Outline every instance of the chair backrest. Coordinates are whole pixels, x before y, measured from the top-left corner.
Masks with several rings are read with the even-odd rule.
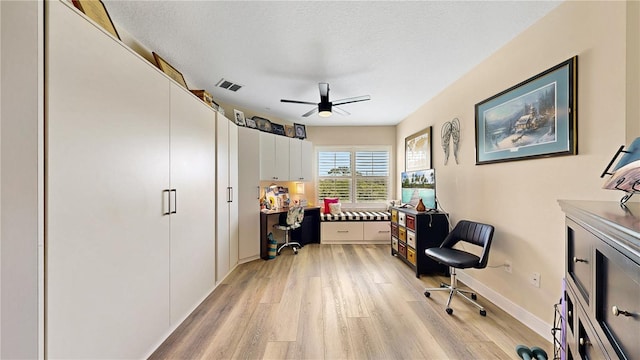
[[[295,207],[290,207],[287,213],[286,214],[286,218],[280,217],[280,225],[284,225],[289,226],[296,224],[298,224],[302,222],[304,218],[304,207],[300,206],[293,206]],[[284,224],[283,222],[284,219]]]
[[[466,220],[462,220],[457,223],[455,227],[447,236],[439,248],[451,248],[460,241],[470,243],[478,246],[482,248],[482,251],[478,265],[474,268],[485,268],[488,262],[489,251],[492,241],[494,231],[494,227],[490,225]]]

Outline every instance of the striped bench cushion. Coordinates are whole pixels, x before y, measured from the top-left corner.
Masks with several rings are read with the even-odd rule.
[[[390,212],[384,211],[344,211],[339,214],[335,215],[329,214],[325,214],[321,213],[321,221],[389,221],[391,216]]]

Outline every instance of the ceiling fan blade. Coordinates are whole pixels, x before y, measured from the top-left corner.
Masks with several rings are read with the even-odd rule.
[[[347,116],[351,114],[347,111],[337,106],[333,105],[332,107],[332,111],[340,115]]]
[[[320,101],[320,103],[329,103],[329,84],[327,83],[319,83]]]
[[[281,102],[286,103],[291,103],[304,104],[313,105],[317,105],[317,103],[311,102],[302,101],[292,100],[281,99]]]
[[[370,100],[371,99],[369,95],[363,95],[365,96],[361,96],[343,99],[335,101],[333,101],[333,105],[340,105],[357,102],[366,101]]]
[[[317,112],[318,112],[318,108],[316,107],[314,108],[308,112],[302,115],[302,117],[307,117]]]

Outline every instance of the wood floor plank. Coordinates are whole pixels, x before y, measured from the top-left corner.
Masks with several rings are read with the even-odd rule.
[[[424,287],[437,287],[440,282],[448,282],[448,277],[428,275],[416,279],[415,272],[403,262],[392,256],[388,245],[328,245],[312,244],[305,246],[296,256],[288,249],[272,261],[257,260],[237,266],[214,291],[152,355],[153,359],[516,359],[515,344],[537,345],[552,353],[552,344],[483,298],[477,300],[487,308],[487,317],[480,316],[474,306],[458,297],[452,302],[453,314],[449,315],[443,310],[448,294],[434,292],[429,300],[423,296]]]

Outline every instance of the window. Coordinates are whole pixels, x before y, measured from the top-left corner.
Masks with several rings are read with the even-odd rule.
[[[338,197],[343,205],[355,207],[372,207],[384,204],[389,197],[390,177],[390,147],[359,147],[347,148],[317,147],[317,153],[318,175],[317,194],[319,202],[326,197]]]

